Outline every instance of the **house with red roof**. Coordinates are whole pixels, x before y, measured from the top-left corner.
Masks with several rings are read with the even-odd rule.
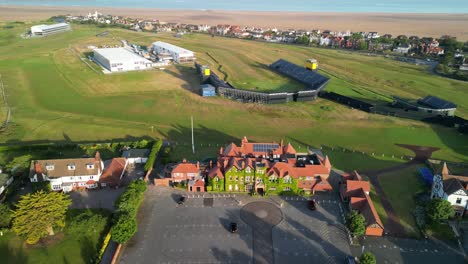
[[[188,162],[184,159],[182,162],[174,166],[171,172],[171,176],[172,182],[177,184],[181,183],[183,184],[187,184],[188,191],[193,192],[205,192],[205,184],[203,176],[201,175],[200,164],[198,161],[196,164]]]
[[[112,187],[114,188],[119,186],[120,184],[128,163],[128,159],[124,158],[113,158],[111,162],[104,170],[102,174],[99,179],[99,183],[101,187]]]
[[[370,191],[370,183],[367,181],[363,181],[362,178],[357,171],[352,172],[351,174],[347,173],[343,174],[340,187],[340,195],[343,201],[349,203],[349,207],[353,210],[357,210],[361,215],[363,215],[366,221],[366,230],[365,234],[371,236],[382,236],[384,232],[384,227],[382,222],[379,217],[372,201],[369,195]]]

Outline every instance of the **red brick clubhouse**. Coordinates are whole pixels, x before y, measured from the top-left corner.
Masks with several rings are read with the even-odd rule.
[[[328,191],[333,189],[327,180],[330,174],[332,166],[328,157],[323,157],[310,151],[306,153],[297,153],[291,144],[275,143],[252,143],[244,136],[239,147],[234,142],[221,149],[216,162],[211,162],[203,172],[198,164],[183,162],[175,166],[171,174],[173,182],[197,183],[197,187],[201,187],[201,181],[204,180],[207,191],[243,192],[265,194],[265,193],[308,194],[318,191]],[[198,188],[192,188],[188,191],[202,191]]]

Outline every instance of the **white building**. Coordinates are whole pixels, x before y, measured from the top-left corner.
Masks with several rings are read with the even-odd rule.
[[[131,149],[123,151],[122,156],[122,157],[126,158],[129,164],[144,164],[147,162],[150,152],[150,150],[148,149]]]
[[[45,25],[36,25],[31,27],[31,34],[34,36],[45,36],[63,32],[71,30],[71,28],[69,24],[65,23],[57,23],[59,24]]]
[[[103,48],[99,49],[94,49],[94,60],[103,67],[111,72],[129,71],[138,70],[142,70],[147,69],[152,67],[152,62],[124,48]]]
[[[434,175],[432,188],[431,193],[431,198],[437,198],[449,201],[453,207],[455,211],[455,216],[463,216],[468,207],[468,192],[467,188],[468,176],[462,176],[450,175],[446,163],[444,163],[441,173]]]
[[[194,52],[191,51],[165,42],[159,41],[153,43],[152,47],[155,54],[163,53],[167,53],[171,55],[173,57],[173,61],[179,63],[183,63],[192,62],[196,60]]]
[[[40,160],[32,161],[30,171],[30,182],[38,182],[49,181],[52,191],[58,191],[69,192],[78,188],[85,188],[90,189],[98,187],[98,183],[104,167],[103,161],[101,160],[99,152],[97,152],[95,158],[62,159],[52,160]]]
[[[393,52],[401,54],[405,54],[409,53],[409,51],[411,48],[412,47],[408,44],[401,44],[393,50]]]

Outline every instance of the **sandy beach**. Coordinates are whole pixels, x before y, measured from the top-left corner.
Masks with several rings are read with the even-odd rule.
[[[310,30],[315,29],[338,31],[376,31],[382,34],[389,33],[395,36],[401,34],[434,37],[445,35],[455,36],[460,40],[468,41],[468,14],[416,14],[400,13],[396,14],[384,13],[327,13],[293,12],[259,12],[237,11],[203,10],[179,10],[115,8],[78,7],[14,6],[0,6],[0,21],[10,21],[14,20],[25,21],[38,21],[54,15],[71,14],[75,15],[86,14],[91,11],[97,10],[102,13],[140,18],[155,19],[167,22],[172,22],[215,25],[220,24],[227,24],[244,26],[248,25],[262,27],[275,27],[283,29],[293,28]]]

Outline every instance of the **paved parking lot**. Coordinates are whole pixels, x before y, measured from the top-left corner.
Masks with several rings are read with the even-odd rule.
[[[280,204],[277,198],[252,198],[245,195],[231,196],[220,194],[191,195],[183,206],[178,206],[176,202],[180,194],[175,193],[173,189],[155,189],[150,187],[146,194],[145,201],[140,211],[139,230],[135,237],[128,243],[120,259],[121,263],[255,263],[282,263],[332,263],[341,263],[345,254],[349,254],[349,247],[345,231],[341,228],[339,204],[319,201],[319,209],[313,213],[306,208],[306,200],[284,201],[282,209],[276,206]],[[257,226],[254,232],[251,227],[256,216],[268,227],[262,230]],[[230,222],[238,222],[238,233],[232,235],[228,229]]]
[[[283,205],[284,221],[274,228],[273,235],[274,250],[276,263],[342,263],[346,255],[350,254],[349,240],[343,224],[342,212],[340,208],[340,203],[328,196],[324,197],[318,194],[313,198],[318,202],[317,210],[311,212],[307,207],[306,199],[295,197],[285,198]]]
[[[237,201],[230,197],[213,199],[195,198],[189,198],[184,205],[178,206],[176,202],[179,196],[168,192],[157,192],[152,189],[148,192],[141,211],[141,217],[138,234],[128,244],[121,258],[121,263],[215,263],[252,263],[252,229],[240,220],[240,207]],[[228,229],[231,222],[238,222],[238,233],[231,234]]]
[[[352,252],[359,256],[362,251],[370,251],[376,255],[378,263],[387,264],[420,263],[430,264],[447,263],[453,264],[460,263],[466,263],[463,256],[458,252],[441,244],[428,240],[419,240],[388,237],[377,238],[375,237],[368,237],[362,241],[363,247],[354,247]]]

